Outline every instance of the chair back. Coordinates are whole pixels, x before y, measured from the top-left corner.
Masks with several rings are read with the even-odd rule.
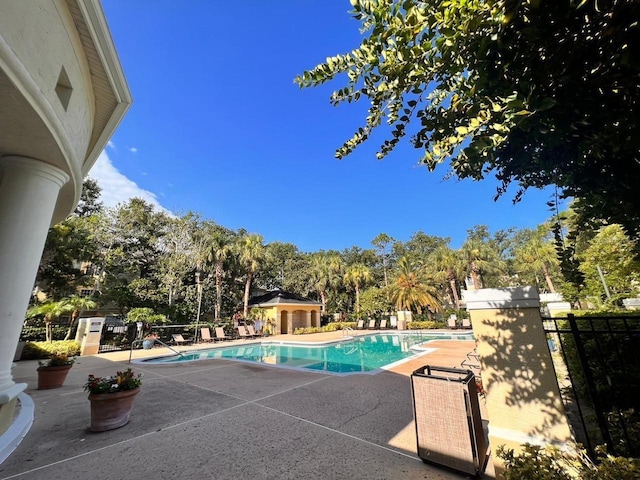
[[[212,339],[209,327],[203,327],[205,328],[201,328],[201,338],[204,340],[212,340]]]
[[[382,319],[380,322],[380,329],[386,329],[387,327],[387,321],[386,319]]]
[[[215,330],[216,337],[220,339],[227,338],[227,336],[225,335],[223,327],[216,327]]]
[[[368,328],[371,329],[375,329],[375,323],[376,323],[375,319],[371,319],[369,320],[369,324]]]
[[[247,337],[248,335],[247,331],[244,325],[238,325],[237,329],[240,337]]]
[[[364,319],[363,321],[362,319],[358,321],[357,326],[358,329],[362,329],[364,326]]]

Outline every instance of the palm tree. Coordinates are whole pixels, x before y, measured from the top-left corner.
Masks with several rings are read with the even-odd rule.
[[[68,304],[65,300],[55,302],[53,301],[48,301],[44,303],[32,306],[27,312],[27,317],[31,318],[43,315],[45,323],[46,341],[51,343],[52,339],[52,324],[53,320],[67,313],[71,312],[73,307]]]
[[[440,245],[434,252],[432,258],[433,262],[433,266],[436,271],[436,277],[441,278],[448,286],[449,295],[457,311],[460,309],[460,300],[458,292],[458,281],[464,270],[464,266],[461,264],[459,254],[446,245]]]
[[[237,244],[239,259],[240,264],[244,267],[247,275],[245,286],[244,299],[244,305],[243,314],[244,318],[248,318],[248,307],[251,284],[254,277],[265,257],[265,249],[262,236],[255,234],[251,234],[240,237]]]
[[[394,280],[390,288],[391,296],[392,301],[399,310],[403,310],[416,311],[419,315],[424,307],[429,307],[434,311],[438,311],[442,310],[441,304],[437,299],[435,293],[435,288],[426,283],[426,279],[425,270],[423,266],[410,262],[407,257],[401,257],[398,263],[399,271]]]
[[[72,296],[62,300],[68,307],[72,314],[68,330],[64,340],[68,340],[70,339],[80,313],[84,310],[96,308],[97,304],[91,297],[82,297],[75,295]]]
[[[553,242],[544,240],[544,231],[539,230],[527,241],[519,248],[515,252],[515,260],[520,270],[527,272],[533,272],[537,279],[537,273],[542,273],[548,288],[551,293],[555,293],[556,290],[551,277],[550,268],[558,263],[556,250]]]
[[[359,313],[360,290],[371,278],[371,272],[368,266],[361,263],[356,263],[348,267],[344,275],[344,279],[345,283],[354,287],[356,298],[356,313]]]
[[[489,242],[477,237],[469,237],[461,247],[460,254],[465,266],[465,274],[471,276],[475,290],[476,289],[484,288],[484,274],[494,272],[498,272],[504,268],[505,263],[498,252]]]
[[[319,252],[312,255],[311,262],[310,276],[316,290],[319,293],[322,305],[322,311],[326,313],[327,295],[329,290],[337,288],[340,282],[342,276],[343,266],[342,260],[340,256],[336,254],[330,254],[323,252]]]
[[[222,300],[222,283],[225,271],[225,264],[231,257],[233,253],[233,245],[230,236],[223,233],[222,231],[218,230],[211,237],[207,247],[207,261],[214,265],[215,271],[216,297],[215,311],[214,315],[216,323],[220,319]]]

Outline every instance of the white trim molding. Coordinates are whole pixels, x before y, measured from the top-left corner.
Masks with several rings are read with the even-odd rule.
[[[532,286],[527,286],[523,287],[514,287],[498,289],[463,290],[462,295],[465,302],[467,310],[488,310],[518,308],[540,308],[540,302],[539,294],[536,288]]]

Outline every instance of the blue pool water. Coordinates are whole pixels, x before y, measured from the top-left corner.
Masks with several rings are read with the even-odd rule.
[[[234,359],[275,365],[285,367],[302,368],[317,371],[323,371],[342,374],[374,371],[425,352],[411,349],[417,345],[435,339],[471,339],[471,335],[432,335],[378,334],[357,337],[350,341],[321,345],[305,345],[258,343],[196,351],[178,356],[164,357],[147,360],[143,363],[166,364],[212,359]]]

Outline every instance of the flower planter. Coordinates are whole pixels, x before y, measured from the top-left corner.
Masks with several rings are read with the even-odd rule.
[[[72,365],[62,365],[58,366],[42,366],[37,368],[38,376],[38,390],[47,389],[58,388],[62,386],[70,369],[71,369]]]
[[[118,428],[127,424],[135,397],[139,393],[140,389],[139,387],[132,390],[127,390],[114,393],[90,394],[88,398],[91,404],[91,423],[90,430],[96,432],[106,431]]]
[[[143,349],[148,350],[153,348],[155,341],[156,340],[143,340],[142,345]]]

